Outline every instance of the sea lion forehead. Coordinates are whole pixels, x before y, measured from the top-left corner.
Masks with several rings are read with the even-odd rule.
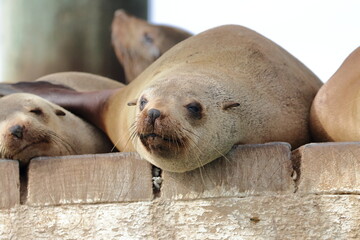
[[[201,96],[204,94],[199,94],[199,92],[203,92],[207,89],[202,90],[198,90],[201,88],[192,88],[189,86],[185,86],[180,84],[174,83],[175,84],[159,85],[155,85],[148,87],[150,88],[145,89],[141,95],[141,97],[150,98],[147,100],[151,100],[151,98],[172,99],[177,100],[186,99],[201,100]]]

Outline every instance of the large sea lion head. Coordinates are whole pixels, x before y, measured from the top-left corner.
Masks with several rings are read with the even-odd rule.
[[[19,160],[21,165],[27,164],[30,159],[39,156],[54,156],[78,154],[83,150],[79,140],[79,136],[84,127],[78,118],[61,107],[51,103],[46,100],[35,95],[24,93],[16,93],[0,98],[0,158],[14,159]]]
[[[157,84],[153,84],[145,89],[140,95],[136,102],[137,114],[135,122],[132,129],[133,133],[132,135],[136,151],[138,152],[153,164],[165,170],[176,172],[183,172],[195,169],[227,153],[236,142],[237,128],[236,112],[239,104],[236,100],[231,98],[226,90],[214,83],[213,87],[209,87],[209,81],[205,83],[201,81],[201,76],[191,75],[193,76],[176,76],[176,81],[169,78],[163,79]],[[195,80],[190,84],[186,83],[190,78]]]
[[[114,47],[116,55],[120,62],[124,67],[127,82],[131,81],[143,71],[148,66],[163,54],[167,50],[179,42],[191,36],[191,34],[187,32],[177,28],[166,26],[150,24],[146,21],[126,13],[124,10],[120,9],[115,12],[112,24],[112,43]]]

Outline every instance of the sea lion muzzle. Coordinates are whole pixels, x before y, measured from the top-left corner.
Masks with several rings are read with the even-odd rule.
[[[160,117],[161,113],[159,110],[153,108],[149,110],[148,111],[148,118],[151,124],[154,124],[155,120],[159,117]]]
[[[9,131],[11,134],[12,135],[17,138],[20,139],[23,137],[23,132],[24,128],[20,125],[16,124],[18,125],[11,126],[9,129]]]

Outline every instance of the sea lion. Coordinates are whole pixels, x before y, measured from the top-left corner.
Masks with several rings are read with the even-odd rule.
[[[51,86],[57,85],[58,88],[70,89],[75,90],[80,92],[95,91],[100,90],[121,88],[121,87],[125,86],[124,84],[112,79],[108,78],[102,76],[89,73],[81,72],[59,72],[46,75],[32,81],[38,82],[42,82],[40,84]],[[20,92],[12,87],[11,83],[6,83],[2,85],[0,95],[0,97],[13,93]],[[42,95],[39,92],[38,95]],[[21,84],[25,82],[20,82]],[[46,83],[51,83],[49,85]]]
[[[185,172],[202,166],[227,153],[234,144],[261,143],[276,141],[287,141],[295,148],[309,141],[308,119],[311,103],[322,82],[307,68],[289,53],[265,37],[245,27],[234,25],[227,25],[211,29],[187,39],[174,46],[151,65],[128,85],[118,90],[108,90],[89,93],[79,93],[67,90],[59,91],[57,96],[46,91],[40,91],[53,101],[59,102],[81,112],[90,121],[104,130],[120,151],[136,151],[144,158],[156,166],[168,171],[177,172]],[[11,87],[23,90],[28,87],[14,85]],[[85,98],[92,101],[84,101]]]
[[[108,89],[112,89],[119,88],[124,86],[124,84],[119,82],[112,79],[97,75],[83,72],[58,72],[60,73],[55,73],[43,76],[34,81],[43,81],[68,87],[77,91],[92,91]]]
[[[68,111],[36,95],[25,93],[16,93],[0,98],[0,158],[14,159],[20,161],[21,166],[26,165],[30,159],[39,156],[53,156],[83,154],[101,153],[110,152],[113,146],[107,137],[99,130]]]
[[[359,132],[360,115],[360,46],[348,56],[339,68],[329,80],[321,87],[314,100],[311,108],[310,119],[310,125],[313,138],[317,141],[360,141],[360,130]]]
[[[179,42],[191,36],[192,34],[184,30],[177,28],[168,26],[151,24],[146,21],[126,13],[123,9],[119,9],[114,14],[112,25],[112,43],[119,62],[123,65],[127,84],[134,79],[147,67],[158,58],[166,51]]]

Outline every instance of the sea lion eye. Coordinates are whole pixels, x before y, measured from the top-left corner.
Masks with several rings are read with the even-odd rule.
[[[153,40],[152,36],[151,38],[147,32],[145,32],[143,36],[144,41],[149,44],[152,44],[154,40]]]
[[[65,116],[66,114],[64,111],[57,109],[55,112],[56,115],[59,116]]]
[[[202,115],[202,108],[200,104],[201,103],[195,102],[193,102],[185,106],[187,110],[191,117],[192,117],[196,119],[201,119]]]
[[[141,111],[143,110],[145,106],[148,102],[147,99],[146,100],[143,96],[140,101],[140,106],[139,107]]]
[[[39,108],[33,108],[35,109],[31,109],[29,112],[33,113],[37,115],[39,115],[43,114],[42,110]]]

